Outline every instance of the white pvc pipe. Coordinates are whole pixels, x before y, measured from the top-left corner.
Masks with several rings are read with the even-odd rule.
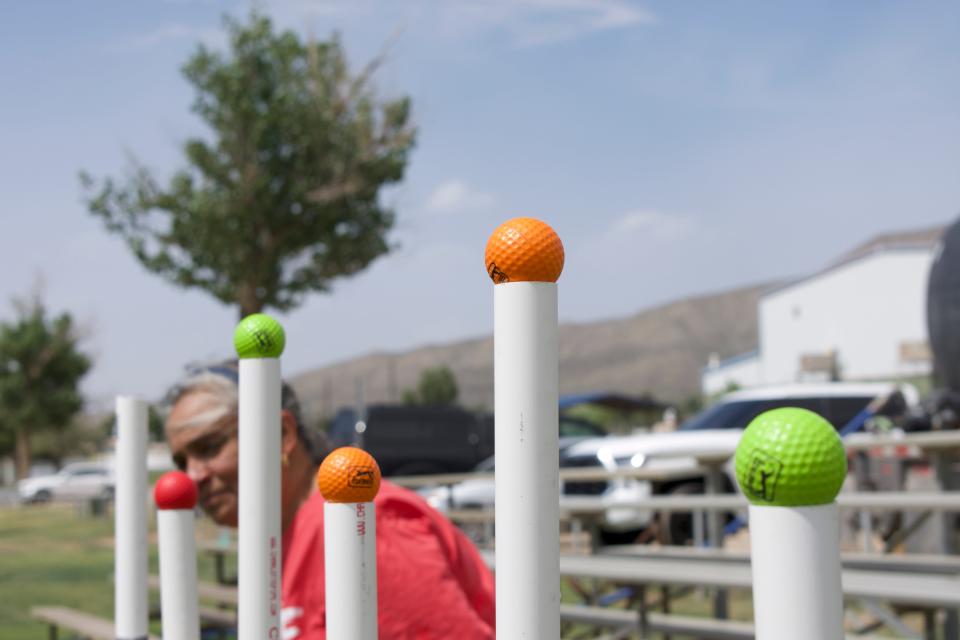
[[[115,632],[117,640],[146,640],[148,632],[147,554],[147,505],[148,501],[147,476],[147,451],[148,429],[147,406],[143,400],[119,395],[116,400],[117,433],[114,471],[115,523]]]
[[[324,506],[324,527],[326,634],[327,640],[376,640],[378,636],[375,508],[373,503],[338,503],[326,502]]]
[[[281,391],[280,360],[273,358],[259,359],[240,359],[239,364],[239,490],[238,541],[238,640],[271,640],[280,637],[281,547],[280,461],[281,423]]]
[[[194,530],[194,511],[184,509],[160,509],[157,515],[161,594],[162,631],[164,640],[199,640],[199,624],[195,535]]]
[[[499,638],[555,640],[560,637],[558,414],[558,339],[557,284],[545,282],[514,282],[495,285],[495,445],[496,467],[495,481],[496,563],[496,623]]]
[[[749,512],[755,628],[756,640],[842,640],[844,636],[839,542],[840,534],[839,511],[835,503],[825,505],[789,507],[750,505]]]

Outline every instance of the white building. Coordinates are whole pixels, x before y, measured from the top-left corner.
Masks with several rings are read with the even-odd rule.
[[[927,341],[926,294],[929,272],[944,226],[931,229],[883,235],[853,250],[822,271],[765,293],[760,299],[758,311],[759,345],[757,351],[722,361],[713,360],[701,373],[702,393],[710,395],[723,391],[733,384],[744,387],[801,381],[846,380],[890,380],[931,373],[932,359]]]

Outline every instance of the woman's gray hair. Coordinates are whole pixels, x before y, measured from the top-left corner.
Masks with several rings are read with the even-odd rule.
[[[238,413],[238,391],[239,377],[237,361],[227,361],[210,365],[199,366],[193,365],[188,366],[186,375],[167,392],[162,403],[163,413],[168,416],[171,409],[186,394],[194,392],[203,392],[213,397],[216,401],[215,406],[209,410],[168,427],[176,430],[204,425],[229,417],[236,417]],[[319,463],[326,454],[328,447],[325,436],[321,432],[309,433],[304,423],[300,403],[293,389],[286,382],[282,382],[281,391],[281,408],[291,413],[296,423],[298,437],[315,463]]]

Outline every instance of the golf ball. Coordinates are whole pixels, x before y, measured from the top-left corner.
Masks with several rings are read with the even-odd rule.
[[[489,237],[485,252],[486,271],[495,284],[526,281],[545,282],[556,282],[561,274],[564,263],[564,250],[560,238],[550,226],[537,219],[526,217],[518,217],[501,224]]]
[[[330,453],[321,464],[316,477],[317,486],[326,501],[338,503],[352,503],[371,502],[379,490],[381,474],[378,464],[370,454],[363,450],[353,447],[341,447]]]
[[[197,505],[198,491],[194,482],[187,474],[179,471],[172,471],[160,476],[154,487],[154,498],[158,508],[162,510],[191,510]]]
[[[770,506],[803,506],[829,504],[834,501],[843,483],[847,469],[845,449],[835,429],[828,421],[812,411],[798,408],[778,408],[759,415],[746,428],[736,449],[735,460],[736,477],[743,492],[752,504]]]
[[[285,333],[280,323],[268,315],[256,313],[245,317],[237,326],[234,333],[234,344],[238,357],[242,359],[255,358],[277,358],[282,354],[285,344]]]

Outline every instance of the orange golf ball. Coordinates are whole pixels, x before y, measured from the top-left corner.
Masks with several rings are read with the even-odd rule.
[[[330,453],[321,464],[316,477],[317,486],[326,501],[338,503],[352,503],[371,502],[377,494],[380,485],[381,473],[376,460],[367,452],[354,447],[341,447]]]
[[[549,225],[535,218],[519,217],[511,219],[497,227],[488,240],[485,252],[485,260],[487,272],[495,284],[510,282],[556,282],[561,274],[564,263],[564,249],[560,238]]]

